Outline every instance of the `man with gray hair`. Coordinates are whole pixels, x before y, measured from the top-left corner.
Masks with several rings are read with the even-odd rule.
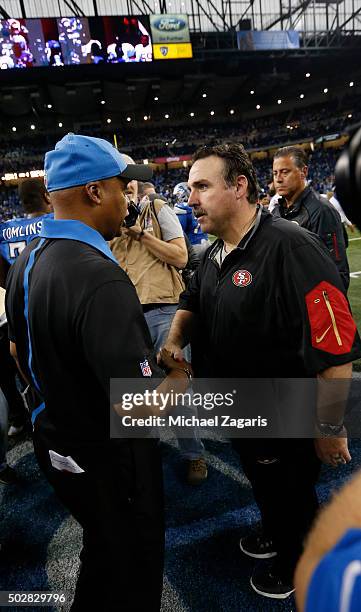
[[[275,190],[280,197],[271,213],[276,217],[282,217],[293,222],[318,235],[329,251],[337,267],[346,290],[349,285],[349,269],[341,220],[338,213],[326,198],[322,198],[311,186],[307,184],[308,164],[307,156],[304,150],[298,146],[289,146],[278,149],[273,160],[273,173]]]

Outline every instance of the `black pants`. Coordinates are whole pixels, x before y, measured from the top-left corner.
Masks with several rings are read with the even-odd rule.
[[[49,458],[49,447],[34,433],[34,446],[37,459],[41,468],[60,499],[83,528],[83,548],[80,556],[81,564],[72,611],[81,612],[93,609],[122,612],[156,612],[160,610],[163,579],[164,541],[163,496],[161,463],[156,440],[112,440],[102,448],[94,446],[87,449],[51,448],[60,454],[72,457],[86,472],[78,474],[63,472],[52,467]]]
[[[9,347],[9,341],[7,335],[7,325],[4,325],[0,331],[0,386],[4,394],[9,406],[9,423],[18,427],[28,423],[28,414],[25,407],[20,393],[17,388],[15,377],[17,373],[17,368],[14,359],[11,357]]]
[[[315,517],[319,506],[315,488],[321,465],[314,448],[313,441],[309,439],[277,440],[239,439],[232,442],[239,454],[244,472],[251,483],[255,499],[261,513],[263,530],[266,536],[272,538],[277,551],[276,566],[286,581],[292,580],[296,565],[303,548],[304,539]]]

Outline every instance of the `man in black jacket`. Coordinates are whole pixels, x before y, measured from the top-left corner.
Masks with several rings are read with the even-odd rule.
[[[161,465],[157,441],[153,439],[125,439],[110,436],[110,378],[140,379],[163,375],[156,363],[150,336],[134,286],[112,254],[107,243],[119,230],[125,218],[127,207],[125,193],[129,181],[150,178],[151,172],[147,167],[131,164],[106,140],[68,133],[45,158],[45,171],[55,219],[44,219],[41,232],[22,252],[8,274],[6,304],[11,351],[39,403],[33,403],[32,414],[34,449],[41,468],[60,499],[83,528],[83,550],[72,612],[91,609],[160,612],[163,577],[164,534]],[[182,376],[188,386],[189,371],[172,361],[170,378]]]
[[[334,404],[334,386],[329,384],[330,379],[350,379],[352,370],[351,362],[359,356],[361,345],[338,272],[325,247],[315,235],[272,215],[257,205],[259,191],[254,169],[242,146],[236,144],[200,148],[194,155],[188,182],[191,191],[189,203],[204,232],[217,236],[218,240],[207,250],[180,301],[165,347],[177,358],[181,357],[181,350],[197,333],[203,357],[202,378],[219,379],[272,378],[280,380],[289,379],[321,378],[321,388],[331,394],[321,398],[323,407]],[[336,467],[351,460],[341,418],[333,419],[318,403],[317,426],[324,437],[310,438],[245,438],[233,440],[261,513],[263,533],[242,537],[240,548],[248,557],[262,559],[275,557],[271,566],[257,568],[251,577],[251,586],[258,594],[277,599],[287,598],[293,591],[293,573],[306,534],[318,510],[318,503],[315,488],[321,461]],[[301,394],[302,405],[288,404],[301,424],[309,405],[314,410],[313,401]],[[274,416],[282,398],[275,395]],[[270,405],[272,393],[264,404]]]
[[[308,170],[306,154],[303,149],[297,146],[289,146],[278,149],[273,159],[273,172],[275,189],[280,198],[272,211],[273,216],[282,217],[295,223],[317,234],[326,245],[338,269],[346,291],[349,285],[349,271],[342,225],[339,214],[329,203],[327,199],[322,197],[311,187],[307,185],[306,181]]]

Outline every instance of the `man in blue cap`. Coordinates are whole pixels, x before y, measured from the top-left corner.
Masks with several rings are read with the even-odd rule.
[[[156,612],[160,609],[162,582],[164,537],[161,466],[156,439],[114,439],[109,436],[110,379],[162,375],[155,361],[150,337],[134,286],[113,256],[106,241],[112,239],[119,231],[127,212],[125,193],[129,180],[149,180],[152,171],[146,166],[127,164],[123,157],[109,142],[97,138],[68,134],[45,157],[46,180],[55,219],[45,219],[40,235],[25,248],[9,272],[7,287],[7,313],[12,353],[32,390],[33,398],[32,422],[34,429],[34,448],[40,466],[61,500],[83,527],[82,561],[72,611],[92,609]],[[167,363],[170,378],[188,378],[188,369],[170,359]]]

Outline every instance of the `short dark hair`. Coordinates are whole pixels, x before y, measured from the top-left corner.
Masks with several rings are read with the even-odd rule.
[[[45,186],[43,179],[39,178],[31,178],[22,180],[18,187],[18,193],[25,213],[30,214],[40,211],[45,210],[46,206],[45,198],[44,197],[47,192]]]
[[[304,149],[298,146],[286,146],[278,149],[275,154],[273,159],[284,157],[292,157],[295,164],[301,170],[303,167],[308,165],[308,158],[306,153]]]
[[[232,144],[225,144],[205,146],[200,147],[193,155],[193,162],[212,156],[220,157],[224,163],[224,179],[227,186],[231,186],[235,184],[237,176],[244,175],[248,181],[248,191],[247,196],[250,203],[254,204],[258,202],[258,197],[259,187],[255,170],[251,161],[242,144],[230,143]]]
[[[138,181],[138,194],[141,198],[144,195],[145,191],[145,190],[150,188],[155,189],[155,187],[153,183],[149,182],[142,182]]]

